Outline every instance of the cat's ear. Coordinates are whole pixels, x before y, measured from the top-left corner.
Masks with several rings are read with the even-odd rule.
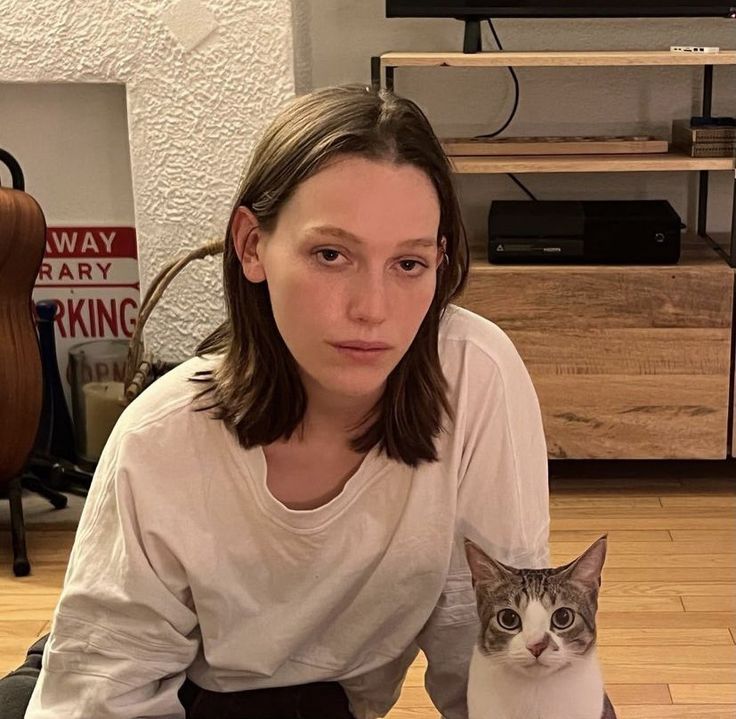
[[[464,541],[466,557],[470,568],[473,586],[482,581],[497,581],[511,573],[511,568],[489,557],[480,547],[470,540],[465,537]]]
[[[607,538],[607,534],[598,539],[575,560],[563,568],[563,573],[570,579],[578,582],[596,587],[599,587],[601,583],[601,575],[606,556]]]

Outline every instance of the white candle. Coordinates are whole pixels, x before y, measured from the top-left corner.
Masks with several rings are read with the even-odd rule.
[[[98,459],[113,427],[125,407],[124,396],[124,384],[120,382],[91,382],[83,385],[85,412],[85,452],[86,458],[94,461]]]

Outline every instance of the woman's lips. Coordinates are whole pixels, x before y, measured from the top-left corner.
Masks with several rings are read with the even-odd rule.
[[[333,345],[338,352],[344,357],[349,358],[355,361],[366,362],[374,362],[380,360],[388,352],[388,348],[374,349],[359,349],[337,345]]]
[[[374,349],[391,349],[390,345],[384,342],[378,341],[349,340],[344,342],[330,342],[333,346],[337,346],[355,349],[369,350]]]

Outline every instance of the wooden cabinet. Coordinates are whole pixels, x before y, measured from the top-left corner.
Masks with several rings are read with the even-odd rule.
[[[615,155],[450,157],[456,173],[526,173],[699,171],[698,235],[684,238],[680,263],[668,266],[544,265],[489,265],[485,238],[476,238],[468,285],[458,303],[494,321],[508,333],[528,367],[540,399],[550,457],[598,459],[722,459],[736,455],[736,369],[734,365],[734,266],[736,258],[733,224],[729,236],[713,239],[706,231],[708,172],[725,170],[734,176],[734,205],[732,223],[736,220],[736,161],[732,158],[692,158],[678,151],[659,154]],[[372,58],[373,85],[393,87],[394,69],[402,67],[438,67],[699,65],[704,67],[703,114],[710,110],[713,65],[736,65],[736,51],[730,50],[706,56],[665,51],[565,52],[392,53]]]
[[[479,256],[473,263],[467,288],[457,303],[496,322],[511,338],[526,363],[540,399],[550,457],[601,459],[722,459],[726,457],[731,367],[731,331],[734,283],[733,272],[716,252],[699,241],[683,244],[682,258],[678,266],[551,266],[490,265]]]

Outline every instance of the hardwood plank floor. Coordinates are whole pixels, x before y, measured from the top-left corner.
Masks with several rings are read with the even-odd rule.
[[[554,565],[570,561],[602,533],[608,533],[608,555],[603,577],[599,615],[599,653],[608,690],[620,719],[734,719],[736,715],[736,477],[708,476],[706,462],[704,474],[685,476],[673,466],[672,475],[585,478],[555,477],[551,481],[551,552]],[[74,535],[72,530],[40,529],[28,532],[29,553],[33,568],[32,577],[16,578],[12,575],[9,531],[0,531],[0,677],[21,663],[32,640],[48,631],[49,621],[60,590]],[[424,657],[420,655],[410,670],[398,704],[388,715],[390,719],[435,719],[439,716],[423,688]]]
[[[684,477],[612,477],[592,479],[556,478],[551,479],[551,552],[554,565],[568,562],[605,531],[608,535],[608,557],[604,570],[599,615],[599,652],[608,691],[620,719],[728,719],[736,718],[736,526],[736,478],[693,476]],[[433,719],[439,716],[423,690],[424,658],[420,657],[410,670],[400,701],[389,715],[390,719]]]

